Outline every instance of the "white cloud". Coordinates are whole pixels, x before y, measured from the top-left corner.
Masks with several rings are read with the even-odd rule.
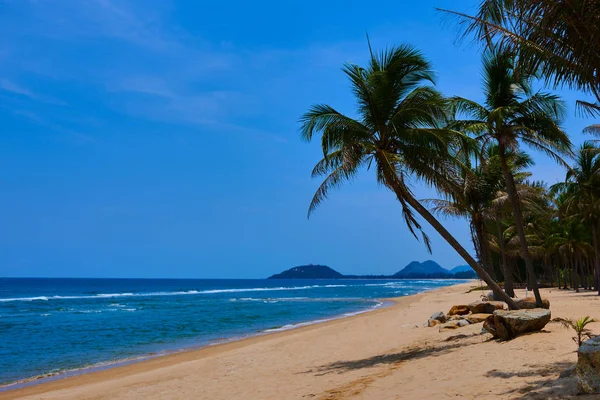
[[[113,111],[139,119],[207,128],[213,131],[226,131],[246,132],[281,139],[278,135],[248,127],[248,121],[279,117],[282,109],[293,115],[293,122],[299,113],[293,105],[298,96],[307,96],[317,84],[320,72],[327,71],[325,77],[332,76],[342,80],[339,68],[343,62],[365,55],[365,42],[360,41],[286,49],[278,48],[241,48],[230,42],[220,41],[213,43],[195,36],[170,20],[169,2],[135,2],[102,0],[76,1],[64,0],[32,3],[16,2],[11,5],[19,8],[20,21],[0,16],[0,35],[5,31],[16,32],[7,47],[8,58],[0,67],[0,73],[10,78],[9,87],[30,98],[48,102],[53,99],[17,86],[13,82],[27,82],[27,78],[46,79],[59,88],[74,88],[94,97],[93,101]],[[49,117],[58,125],[58,114]],[[78,100],[64,97],[75,105]]]
[[[56,105],[68,105],[67,103],[59,99],[53,98],[53,97],[38,93],[36,93],[13,82],[5,79],[1,79],[0,82],[0,89],[4,91],[23,96],[27,97],[33,100],[39,101],[44,103]]]

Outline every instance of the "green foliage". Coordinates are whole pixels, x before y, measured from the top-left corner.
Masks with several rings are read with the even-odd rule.
[[[463,132],[451,127],[449,101],[431,86],[434,80],[432,67],[419,51],[410,46],[405,45],[391,48],[375,54],[370,48],[370,62],[364,67],[353,64],[344,64],[343,71],[349,80],[356,102],[356,118],[352,118],[325,104],[314,105],[300,118],[303,140],[310,141],[320,134],[323,157],[315,166],[312,173],[313,177],[324,177],[310,204],[308,216],[326,199],[330,191],[353,179],[363,170],[374,170],[377,182],[393,192],[402,206],[404,220],[409,230],[417,239],[421,238],[431,252],[430,240],[423,230],[417,214],[426,220],[457,252],[497,294],[513,308],[518,308],[515,302],[503,293],[487,272],[452,235],[414,196],[409,180],[418,180],[442,192],[450,192],[456,189],[456,180],[452,179],[457,170],[457,164],[467,163],[470,158],[479,151],[477,142]]]
[[[420,232],[425,244],[430,248],[429,241],[407,200],[413,196],[412,190],[407,184],[408,177],[412,176],[437,187],[446,185],[452,160],[451,153],[455,142],[468,140],[455,131],[445,128],[447,117],[447,100],[430,85],[434,80],[432,67],[419,51],[410,46],[404,45],[376,53],[371,52],[371,60],[365,68],[351,63],[344,65],[343,70],[350,82],[357,104],[358,119],[351,118],[324,104],[313,105],[300,119],[302,137],[308,141],[312,141],[316,133],[320,133],[323,159],[317,163],[312,172],[313,177],[325,177],[313,198],[309,208],[309,216],[327,197],[331,190],[354,178],[361,169],[374,167],[377,181],[395,192],[402,206],[405,222],[415,237]]]
[[[576,336],[572,338],[579,348],[584,341],[594,336],[590,329],[586,328],[588,324],[596,322],[596,320],[587,316],[574,321],[570,319],[564,319],[560,321],[566,328],[570,328],[574,330],[576,334]]]
[[[525,68],[527,57],[534,57],[519,46],[508,46],[496,33],[490,34],[483,60],[483,99],[481,103],[459,97],[444,98],[433,86],[433,67],[417,49],[407,45],[393,47],[377,53],[370,50],[370,61],[364,66],[348,63],[343,68],[357,104],[352,118],[327,104],[315,104],[300,118],[302,139],[310,142],[319,136],[323,157],[313,168],[312,176],[324,178],[310,204],[308,216],[327,198],[331,191],[352,180],[361,172],[374,171],[377,182],[394,193],[401,205],[405,222],[411,233],[431,250],[428,236],[424,233],[418,216],[422,217],[453,247],[496,293],[502,291],[490,275],[504,281],[506,293],[512,294],[515,283],[526,281],[538,300],[537,277],[546,282],[557,282],[564,288],[599,289],[600,265],[600,149],[595,141],[589,141],[574,153],[569,137],[562,127],[565,108],[561,99],[548,91],[533,89],[547,60],[539,62],[537,68]],[[478,264],[465,249],[414,196],[411,182],[421,182],[436,189],[440,198],[426,200],[432,211],[446,216],[469,219]],[[566,180],[549,188],[544,182],[533,181],[527,169],[534,163],[526,152],[527,148],[543,153],[567,169]],[[489,9],[485,18],[506,18]],[[596,124],[585,130],[592,134],[600,132]],[[558,73],[555,79],[571,80],[566,73],[560,79]],[[509,0],[497,0],[503,8]]]
[[[488,47],[499,46],[519,56],[520,69],[524,74],[528,71],[536,73],[548,83],[555,85],[566,85],[594,96],[597,102],[578,101],[581,111],[594,115],[600,115],[600,87],[597,80],[600,75],[600,5],[599,1],[581,0],[482,0],[477,15],[468,15],[460,12],[444,10],[455,15],[463,26],[465,36],[472,35]]]

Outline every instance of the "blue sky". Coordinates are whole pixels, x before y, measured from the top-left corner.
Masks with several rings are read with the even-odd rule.
[[[438,88],[446,94],[480,99],[479,48],[469,43],[456,43],[456,27],[433,7],[472,9],[476,1],[425,0],[418,2],[383,1],[368,7],[356,1],[268,1],[242,2],[73,0],[0,0],[0,193],[0,276],[260,278],[302,263],[324,263],[344,273],[393,273],[412,260],[432,259],[449,268],[464,262],[432,232],[433,256],[408,233],[393,195],[376,186],[372,172],[366,172],[350,185],[337,192],[307,221],[306,210],[318,182],[310,178],[310,170],[320,155],[319,145],[300,142],[297,119],[311,104],[325,102],[352,116],[355,105],[340,67],[345,62],[363,63],[368,55],[365,32],[369,33],[374,48],[403,43],[415,44],[433,62],[438,73]],[[579,94],[560,90],[571,109],[565,126],[577,144],[583,140],[580,131],[592,121],[576,118],[572,105]],[[538,156],[534,177],[554,182],[563,177],[561,168]],[[447,225],[465,245],[470,245],[466,222],[448,220]],[[415,181],[419,198],[430,197],[434,194]]]

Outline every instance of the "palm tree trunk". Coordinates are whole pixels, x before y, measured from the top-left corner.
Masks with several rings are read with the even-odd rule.
[[[563,279],[564,286],[563,289],[568,289],[568,262],[567,257],[564,257]]]
[[[600,295],[600,251],[598,239],[598,234],[600,223],[596,222],[592,224],[592,232],[594,251],[595,275],[595,287],[598,292],[599,297]]]
[[[499,249],[501,254],[502,265],[504,274],[504,285],[505,291],[511,298],[515,298],[514,287],[514,279],[512,275],[512,270],[508,264],[507,259],[505,248],[504,238],[500,218],[500,216],[498,216],[497,224]]]
[[[576,292],[580,292],[579,286],[580,287],[579,277],[578,268],[580,263],[577,257],[574,263],[573,271],[574,275],[574,287]]]
[[[522,211],[519,196],[516,190],[516,187],[513,176],[508,166],[506,158],[506,149],[502,141],[499,141],[499,155],[507,189],[507,192],[511,202],[515,219],[515,226],[518,233],[526,267],[529,288],[533,290],[536,301],[536,306],[540,308],[542,307],[542,299],[538,287],[531,255],[529,251],[524,229]]]
[[[559,290],[561,287],[561,279],[560,274],[561,276],[560,268],[557,266],[556,265],[557,287]]]
[[[495,297],[506,302],[510,309],[516,310],[520,308],[513,299],[509,297],[493,279],[489,275],[481,265],[477,263],[469,253],[423,205],[410,193],[406,191],[404,186],[397,174],[396,170],[385,156],[380,153],[376,156],[379,165],[382,169],[387,186],[393,191],[401,202],[405,202],[409,205],[431,225],[440,235],[467,263],[489,287],[494,293]]]
[[[553,260],[551,256],[547,256],[547,260],[546,265],[548,269],[549,273],[550,281],[550,287],[554,287],[555,276],[554,273]]]
[[[486,240],[484,232],[483,221],[479,218],[472,218],[472,226],[474,226],[475,233],[477,237],[478,250],[479,260],[486,270],[491,277],[496,281],[497,279],[493,266],[490,262],[490,258],[488,256],[488,252]]]
[[[504,292],[497,282],[495,282],[483,267],[475,261],[471,255],[467,251],[445,228],[430,212],[415,199],[411,197],[406,198],[407,203],[413,208],[438,232],[467,263],[486,283],[491,288],[494,293],[495,297],[507,303],[510,309],[515,310],[519,308],[515,301]]]

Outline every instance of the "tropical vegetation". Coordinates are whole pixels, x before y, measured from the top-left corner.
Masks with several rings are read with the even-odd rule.
[[[576,336],[571,339],[576,343],[578,348],[582,345],[584,341],[594,336],[591,330],[586,326],[591,323],[596,322],[596,320],[588,316],[575,320],[569,319],[565,319],[561,321],[564,327],[572,329],[575,331]]]
[[[595,97],[595,101],[578,101],[584,117],[600,116],[599,46],[583,46],[580,42],[590,35],[590,40],[599,40],[600,10],[597,2],[559,1],[484,0],[476,17],[455,13],[466,25],[465,34],[474,34],[484,45],[482,72],[482,102],[455,96],[445,96],[436,90],[431,64],[416,48],[404,45],[376,53],[371,50],[368,66],[346,64],[343,69],[350,82],[357,105],[356,117],[348,116],[325,104],[314,105],[300,118],[303,139],[311,142],[319,135],[323,156],[313,169],[313,177],[324,177],[309,206],[309,216],[330,191],[353,179],[362,171],[374,171],[377,182],[394,193],[401,206],[407,228],[429,248],[429,239],[423,231],[421,218],[444,239],[511,308],[519,308],[513,300],[515,287],[522,285],[532,290],[540,307],[539,284],[552,285],[577,291],[596,289],[600,296],[600,148],[596,140],[588,140],[576,150],[562,124],[567,107],[558,96],[539,87],[565,85]],[[564,181],[553,185],[533,180],[529,168],[533,165],[532,150],[555,161],[566,170]],[[470,225],[475,257],[444,227],[436,215],[466,219]],[[420,182],[435,189],[439,196],[433,199],[417,200],[410,182]],[[600,134],[600,124],[592,123],[584,133]],[[596,21],[586,30],[581,29],[590,21]]]

